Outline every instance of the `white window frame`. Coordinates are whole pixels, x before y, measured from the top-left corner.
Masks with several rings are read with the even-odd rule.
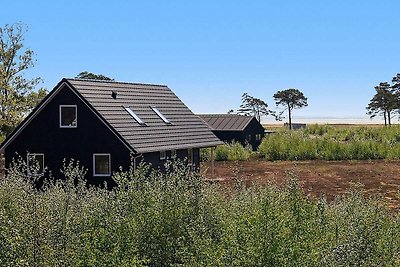
[[[93,176],[98,177],[107,177],[111,176],[111,154],[107,153],[94,153],[93,156]],[[96,156],[108,156],[109,160],[109,173],[107,174],[96,174]]]
[[[77,111],[77,105],[59,105],[59,127],[62,128],[77,128],[78,124]],[[75,108],[75,112],[76,124],[71,126],[69,125],[62,125],[62,115],[61,117],[62,111],[61,113],[62,108],[64,108],[65,107],[73,107]]]
[[[160,160],[166,160],[167,156],[167,155],[166,151],[160,151]]]
[[[30,156],[42,156],[43,161],[42,164],[43,168],[41,173],[39,174],[43,174],[44,173],[45,165],[44,166],[45,158],[44,153],[28,153],[27,156],[27,165],[28,171],[29,173],[30,165]]]
[[[147,124],[133,111],[131,107],[126,106],[122,107],[132,116],[130,117],[133,117],[135,121],[141,125],[142,125],[146,126]]]
[[[173,124],[158,110],[158,108],[151,106],[150,107],[164,122],[165,123],[169,125]]]

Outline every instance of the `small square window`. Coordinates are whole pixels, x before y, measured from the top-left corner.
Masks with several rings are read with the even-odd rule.
[[[31,168],[38,168],[37,172],[38,174],[42,174],[44,171],[44,154],[36,153],[29,153],[27,156],[27,162],[28,172],[30,173]]]
[[[111,158],[110,154],[94,154],[93,157],[93,175],[96,176],[110,176],[111,174]]]
[[[160,160],[165,160],[166,158],[166,151],[160,151]]]
[[[75,105],[60,105],[60,128],[76,128],[77,126],[77,106]]]

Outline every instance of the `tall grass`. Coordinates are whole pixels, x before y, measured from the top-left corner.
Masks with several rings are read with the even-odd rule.
[[[322,126],[314,125],[298,131],[281,130],[271,135],[265,137],[259,148],[260,154],[268,160],[311,160],[315,159],[332,160],[353,160],[376,159],[400,159],[400,127],[372,128],[363,127],[357,128],[335,128],[328,126]]]
[[[252,157],[256,157],[256,152],[253,151],[250,145],[244,147],[238,142],[233,142],[217,146],[215,150],[215,160],[220,161],[244,161],[248,160]],[[210,148],[204,148],[200,150],[200,159],[202,162],[211,160],[211,152]]]
[[[167,164],[167,174],[153,172],[149,175],[143,175],[149,172],[148,167],[141,165],[138,169],[116,174],[114,178],[119,186],[112,191],[100,188],[87,188],[83,179],[85,172],[75,161],[64,165],[64,180],[45,184],[44,190],[35,190],[33,180],[41,176],[32,169],[27,176],[26,166],[22,161],[9,171],[8,176],[0,180],[0,266],[400,266],[400,214],[388,211],[380,198],[365,199],[357,189],[329,205],[323,197],[318,201],[309,200],[301,191],[294,176],[289,178],[286,186],[278,188],[272,184],[262,188],[236,189],[228,194],[222,193],[220,188],[205,183],[200,176],[180,161]]]
[[[233,143],[229,143],[222,145],[218,146],[215,151],[215,159],[218,161],[244,161],[249,159],[254,153],[250,145],[244,147],[241,143],[237,142],[231,142]]]

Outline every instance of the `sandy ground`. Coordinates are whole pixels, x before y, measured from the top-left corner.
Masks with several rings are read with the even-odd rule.
[[[248,186],[255,183],[261,185],[271,182],[282,184],[288,176],[288,172],[292,172],[296,175],[306,194],[309,194],[314,197],[318,197],[324,194],[329,200],[348,191],[355,183],[360,183],[365,193],[370,194],[382,194],[388,202],[389,206],[396,209],[400,208],[400,161],[372,160],[374,161],[302,161],[298,162],[280,161],[274,162],[259,160],[254,161],[236,162],[216,162],[215,177],[211,176],[210,162],[203,163],[202,168],[202,172],[208,180],[220,183],[226,186],[233,186],[235,176],[243,179]]]

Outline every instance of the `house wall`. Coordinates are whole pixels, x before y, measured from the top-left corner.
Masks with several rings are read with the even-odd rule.
[[[65,86],[43,109],[5,149],[5,165],[9,167],[13,159],[19,156],[25,161],[27,157],[27,153],[44,153],[44,165],[49,168],[54,178],[64,178],[60,171],[62,167],[64,159],[74,159],[79,160],[80,165],[87,168],[87,172],[86,177],[89,184],[98,185],[106,182],[110,186],[116,185],[110,177],[98,177],[93,176],[93,153],[106,153],[111,155],[111,172],[117,172],[122,165],[123,170],[127,170],[131,163],[131,152],[116,136],[71,89]],[[77,128],[59,128],[59,105],[77,105]],[[153,167],[163,169],[164,161],[160,161],[159,152],[145,153],[143,156],[145,162],[151,163]],[[182,159],[187,158],[187,150],[177,150],[177,156]],[[199,149],[194,149],[194,163],[199,167]]]
[[[253,150],[257,149],[261,142],[261,140],[256,140],[256,134],[261,134],[261,137],[264,137],[264,132],[265,130],[259,122],[254,118],[251,121],[243,131],[220,131],[214,130],[213,132],[221,141],[229,143],[235,141],[239,142],[244,146],[248,144],[250,144],[251,145]],[[250,140],[248,140],[248,136],[251,136]]]
[[[252,146],[253,150],[257,150],[257,149],[260,144],[262,140],[256,140],[256,136],[257,134],[261,134],[261,139],[263,138],[265,134],[265,130],[263,126],[254,118],[251,121],[244,130],[243,133],[243,139],[246,140],[247,136],[250,135],[251,135],[251,140],[248,140],[248,143]]]
[[[80,164],[87,169],[87,179],[90,184],[101,184],[106,182],[111,185],[114,183],[110,177],[93,177],[93,153],[107,153],[111,154],[111,171],[118,171],[119,166],[129,166],[130,160],[130,150],[120,141],[116,137],[112,131],[103,123],[98,118],[72,90],[65,86],[6,148],[5,155],[6,166],[10,165],[12,159],[18,155],[26,160],[27,152],[32,153],[44,153],[44,163],[51,171],[55,178],[63,177],[60,171],[62,167],[64,159],[74,159],[79,160]],[[77,128],[59,128],[59,105],[77,105]]]
[[[142,160],[147,163],[150,163],[154,169],[158,169],[162,171],[166,170],[165,169],[164,166],[167,160],[171,159],[172,155],[172,151],[166,151],[166,153],[167,159],[165,160],[160,160],[160,152],[153,152],[144,154],[142,158],[138,158],[138,163]],[[193,163],[195,168],[199,168],[200,164],[200,149],[198,148],[194,148],[193,151]],[[183,149],[181,150],[177,150],[176,153],[177,159],[179,159],[185,161],[188,157],[188,151],[187,149]]]

